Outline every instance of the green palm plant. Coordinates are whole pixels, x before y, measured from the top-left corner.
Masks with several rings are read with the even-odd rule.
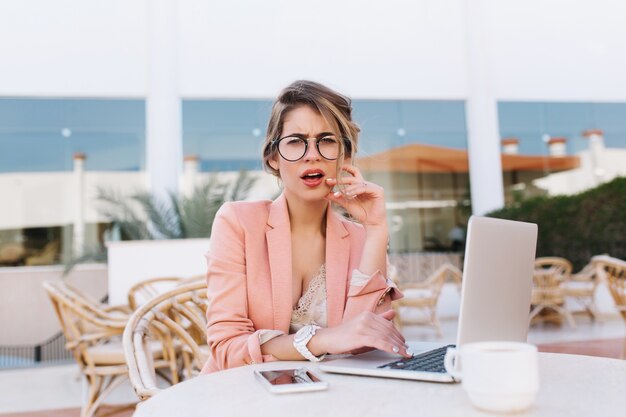
[[[212,175],[209,180],[195,187],[194,191],[188,196],[180,196],[170,193],[166,202],[161,200],[149,192],[141,191],[126,197],[121,196],[113,190],[100,189],[97,198],[102,204],[100,213],[110,220],[113,226],[119,227],[124,238],[128,240],[176,239],[209,237],[216,212],[224,202],[244,199],[256,180],[245,171],[241,171],[236,179],[232,184],[218,179],[217,175]]]
[[[99,188],[96,198],[100,203],[98,212],[110,221],[111,229],[118,228],[123,240],[141,240],[205,238],[210,236],[213,221],[218,210],[224,202],[244,199],[256,181],[247,171],[240,171],[236,179],[232,182],[221,180],[214,174],[205,182],[195,187],[192,193],[186,197],[170,193],[165,201],[146,191],[138,191],[130,195],[124,195],[113,189]],[[81,256],[72,258],[65,263],[66,275],[76,264],[91,261],[106,262],[106,248],[101,245],[94,248],[84,248]]]

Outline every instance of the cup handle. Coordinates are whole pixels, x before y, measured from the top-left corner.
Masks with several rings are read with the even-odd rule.
[[[461,380],[462,375],[460,371],[457,369],[458,357],[459,356],[457,348],[448,348],[444,358],[444,366],[447,372],[456,380]]]

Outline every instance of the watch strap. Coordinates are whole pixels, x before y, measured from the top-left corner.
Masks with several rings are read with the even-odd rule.
[[[307,347],[308,343],[315,334],[317,330],[322,327],[315,325],[307,325],[297,331],[294,340],[293,344],[296,350],[306,359],[312,362],[319,362],[324,358],[325,354],[318,357],[312,354]]]

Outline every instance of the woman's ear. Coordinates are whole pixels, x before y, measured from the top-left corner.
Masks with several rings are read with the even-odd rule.
[[[273,158],[268,160],[268,163],[274,170],[279,171],[278,162],[276,157]]]

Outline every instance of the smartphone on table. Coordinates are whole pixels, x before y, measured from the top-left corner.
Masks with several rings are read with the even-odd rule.
[[[297,368],[266,370],[255,370],[254,373],[263,386],[271,392],[276,394],[324,390],[328,388],[328,383],[323,381],[315,374],[305,367],[299,367]]]

